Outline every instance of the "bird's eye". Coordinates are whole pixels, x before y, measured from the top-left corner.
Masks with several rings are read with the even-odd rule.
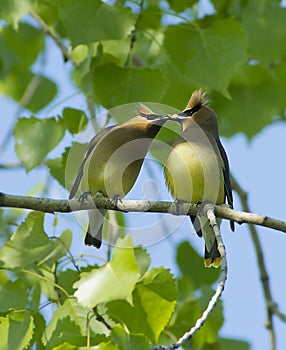
[[[181,113],[182,114],[189,116],[191,116],[195,113],[201,109],[202,105],[203,104],[199,104],[190,109],[188,109]]]

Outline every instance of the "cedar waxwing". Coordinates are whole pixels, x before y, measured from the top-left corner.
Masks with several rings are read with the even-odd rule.
[[[184,111],[178,116],[182,117],[181,122],[183,130],[181,135],[176,139],[168,157],[164,171],[167,186],[176,200],[182,200],[189,201],[193,203],[200,203],[206,201],[219,205],[225,203],[226,197],[229,204],[232,208],[233,204],[232,190],[229,175],[229,165],[226,153],[219,138],[217,118],[215,112],[206,106],[207,101],[205,94],[200,90],[196,90],[192,95]],[[219,266],[221,259],[214,233],[206,217],[202,216],[191,216],[196,233],[205,240],[205,266]],[[234,223],[231,221],[231,229],[234,230]],[[219,225],[221,220],[218,220]]]
[[[120,198],[126,195],[132,188],[137,178],[150,145],[153,140],[166,120],[157,115],[150,121],[146,119],[146,115],[153,115],[153,112],[146,106],[139,104],[138,109],[138,115],[127,121],[117,125],[107,127],[99,132],[89,143],[82,163],[80,167],[69,196],[69,200],[73,198],[80,186],[82,193],[90,193],[92,197],[99,192],[110,198]],[[107,210],[105,209],[93,209],[88,211],[89,224],[85,239],[85,244],[94,246],[100,249],[102,238],[102,232],[104,220]]]

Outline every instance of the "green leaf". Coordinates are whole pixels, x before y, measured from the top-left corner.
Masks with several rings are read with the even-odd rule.
[[[88,119],[84,111],[78,109],[72,108],[66,107],[68,108],[64,108],[63,113],[63,118],[62,120],[65,126],[69,131],[72,135],[78,133],[83,130],[84,126],[88,123]]]
[[[17,229],[8,242],[5,243],[0,253],[0,258],[3,262],[6,268],[12,268],[21,267],[23,268],[31,264],[40,256],[40,260],[46,253],[46,246],[49,241],[46,235],[43,230],[43,226],[44,214],[39,212],[33,212],[28,215],[26,219]]]
[[[84,155],[87,149],[87,144],[77,143],[79,142],[73,142],[71,147],[70,148],[66,148],[64,153],[62,155],[62,173],[61,177],[58,178],[61,182],[65,172],[65,189],[66,187],[69,191],[70,190],[78,172],[78,170],[84,158]],[[56,176],[55,172],[54,173]]]
[[[29,118],[22,118],[17,121],[14,131],[16,143],[16,151],[17,155],[24,165],[27,171],[31,170],[42,162],[46,156],[53,148],[57,146],[64,136],[65,130],[55,118],[43,119],[38,119],[34,117]]]
[[[227,88],[230,81],[238,64],[246,55],[247,44],[245,35],[240,24],[233,19],[216,20],[211,26],[203,29],[195,25],[184,25],[170,26],[166,31],[165,42],[165,46],[172,62],[179,70],[185,76],[196,86],[205,86],[213,88],[228,96]]]
[[[168,332],[169,332],[177,337],[181,337],[184,333],[190,330],[194,326],[197,321],[202,315],[206,308],[210,299],[214,292],[211,288],[203,288],[201,291],[202,294],[200,298],[194,299],[193,297],[190,301],[190,298],[180,302],[177,307],[173,317],[171,323],[168,327]],[[204,345],[209,343],[212,344],[216,342],[218,336],[218,332],[221,327],[223,323],[223,316],[221,302],[219,301],[207,319],[206,326],[201,328],[192,339],[192,347],[195,349],[201,349]]]
[[[177,297],[178,293],[176,285],[172,275],[168,269],[164,269],[162,266],[158,268],[152,268],[146,272],[140,281],[140,284],[152,291],[158,295],[165,300],[173,302]]]
[[[60,345],[53,348],[53,350],[77,350],[78,348],[77,346],[69,344],[70,343],[65,342],[61,344]]]
[[[129,8],[118,5],[113,5],[111,6],[98,0],[83,0],[79,2],[78,0],[59,0],[59,12],[63,22],[63,24],[71,40],[73,46],[89,43],[94,41],[98,41],[112,39],[118,39],[126,37],[130,33],[134,26],[134,16]]]
[[[29,296],[25,286],[24,285],[23,281],[20,280],[10,281],[9,280],[0,286],[0,312],[5,312],[9,310],[10,309],[25,309],[28,303],[28,298]]]
[[[235,350],[250,350],[250,344],[247,342],[240,340],[223,338],[219,340],[219,343],[221,347],[220,350],[230,350],[228,349]]]
[[[57,277],[57,281],[59,285],[64,288],[65,291],[70,295],[72,295],[74,292],[73,284],[78,280],[79,276],[79,273],[80,272],[69,269],[68,269],[64,271],[59,271]],[[62,297],[65,297],[65,295],[62,295]]]
[[[43,108],[52,101],[56,94],[57,88],[54,82],[45,77],[40,75],[36,75],[32,74],[29,70],[20,66],[14,66],[9,73],[5,80],[0,81],[0,92],[13,98],[17,103],[22,102],[23,96],[25,95],[25,107],[35,113]]]
[[[71,244],[72,235],[70,229],[63,232],[62,236],[57,239],[50,240],[43,230],[43,226],[44,214],[39,212],[33,212],[28,215],[26,220],[19,226],[9,241],[4,244],[0,254],[0,260],[4,262],[4,267],[13,269],[18,267],[23,269],[23,268],[32,266],[36,263],[39,266],[52,266],[58,259],[66,254]]]
[[[33,77],[33,81],[35,81],[35,85],[36,87],[29,101],[25,107],[34,113],[36,113],[47,106],[54,98],[56,95],[57,91],[57,87],[55,83],[46,77],[41,75],[38,75]],[[30,86],[30,83],[29,86],[27,84],[26,89]],[[32,81],[32,79],[29,80]]]
[[[118,347],[119,349],[126,350],[148,350],[150,349],[150,345],[148,339],[142,335],[138,334],[139,335],[131,334],[127,333],[125,329],[121,325],[117,325],[112,328],[112,330],[111,337],[113,341]]]
[[[41,338],[45,330],[46,326],[46,322],[43,316],[43,315],[38,312],[33,311],[33,320],[35,325],[36,325],[33,331],[33,337],[30,344],[38,343],[37,344],[37,350],[43,350],[44,348],[43,344],[42,343]]]
[[[65,188],[65,167],[63,167],[63,159],[61,158],[57,158],[53,159],[47,159],[45,163],[49,169],[51,176],[58,181],[59,184]]]
[[[135,247],[134,250],[136,262],[140,269],[140,274],[143,275],[148,269],[150,265],[151,261],[150,255],[146,252],[148,251],[142,247]]]
[[[264,127],[273,121],[273,116],[282,115],[283,110],[286,106],[285,101],[285,84],[281,78],[285,72],[285,68],[282,63],[275,68],[277,75],[272,74],[260,65],[243,65],[228,89],[233,99],[229,100],[219,94],[214,92],[212,95],[212,107],[216,112],[220,120],[220,130],[223,135],[230,136],[235,133],[242,132],[250,138],[254,136]]]
[[[116,301],[108,303],[108,310],[111,317],[126,325],[131,333],[141,333],[148,337],[155,344],[160,334],[167,324],[174,310],[177,294],[175,283],[169,271],[162,268],[153,268],[147,272],[138,283],[134,292],[133,293],[133,306],[124,301]]]
[[[138,24],[137,30],[139,34],[140,32],[144,33],[144,31],[148,30],[149,34],[150,29],[159,29],[160,31],[163,11],[162,13],[159,7],[159,2],[155,1],[153,4],[149,1],[146,8],[144,8],[143,14],[139,21],[137,22]],[[154,41],[153,44],[154,46]]]
[[[74,293],[81,305],[88,307],[94,307],[101,302],[105,302],[113,300],[122,299],[126,300],[130,303],[132,303],[132,292],[139,277],[139,268],[136,262],[131,238],[127,236],[123,239],[118,239],[114,249],[111,261],[105,265],[96,269],[89,273],[81,273],[81,279],[73,285],[78,290]]]
[[[179,67],[169,62],[165,69],[165,73],[168,78],[169,83],[167,86],[165,93],[161,102],[167,105],[175,107],[179,110],[182,111],[185,107],[190,97],[192,92],[198,87],[189,79],[189,75],[182,74]]]
[[[5,317],[0,317],[0,329],[1,339],[0,350],[6,350],[10,349],[17,350],[22,350],[26,348],[29,344],[31,340],[34,326],[33,319],[28,311],[12,311]]]
[[[242,13],[242,22],[247,32],[249,43],[249,52],[250,58],[255,59],[265,65],[269,65],[273,61],[285,56],[286,52],[285,45],[285,33],[284,31],[286,19],[286,8],[282,7],[281,6],[280,2],[275,3],[272,1],[263,1],[259,2],[250,2]],[[264,49],[266,45],[268,49]]]
[[[45,43],[44,38],[43,31],[40,30],[32,26],[27,23],[19,23],[17,30],[9,26],[2,27],[1,34],[7,48],[12,51],[15,59],[15,64],[24,66],[30,68],[31,64],[34,63],[40,53],[44,48]],[[2,6],[2,0],[1,2],[1,8]]]
[[[85,308],[78,304],[75,299],[66,299],[64,303],[53,313],[53,316],[44,333],[42,340],[44,344],[49,347],[61,344],[58,340],[59,333],[62,332],[61,325],[66,324],[69,335],[63,338],[61,335],[62,342],[66,341],[74,344],[78,344],[82,342],[81,336],[86,334],[87,330],[87,324],[91,336],[94,341],[99,342],[103,341],[108,333],[109,332],[104,324],[98,321],[97,321],[95,317],[91,317],[90,309]],[[74,336],[76,343],[71,341]],[[72,330],[74,330],[74,334],[72,334]]]
[[[16,28],[18,27],[18,21],[27,14],[30,8],[30,4],[29,1],[25,0],[1,0],[0,13],[0,18],[6,21],[11,24]]]
[[[168,0],[168,2],[170,6],[174,11],[178,13],[182,12],[187,9],[188,9],[192,6],[198,2],[198,0],[182,0],[178,1],[174,0]]]
[[[49,169],[50,173],[59,183],[64,188],[70,189],[73,183],[83,159],[87,148],[87,144],[82,144],[74,142],[71,147],[66,147],[64,152],[62,153],[61,157],[53,159],[49,159],[45,162]]]
[[[191,246],[188,242],[183,242],[178,246],[176,259],[181,272],[184,277],[187,277],[191,287],[195,290],[199,288],[203,285],[211,285],[218,279],[219,275],[219,270],[212,268],[205,268],[203,263],[203,259]]]
[[[41,0],[39,1],[30,1],[32,6],[33,6],[33,11],[37,13],[44,21],[47,24],[51,27],[57,27],[57,32],[62,35],[63,30],[58,11],[58,0]]]
[[[97,346],[95,346],[91,349],[94,350],[119,350],[119,348],[115,345],[110,342],[106,343],[101,343]]]
[[[93,79],[94,91],[103,106],[109,108],[123,104],[132,102],[149,101],[159,102],[164,94],[166,82],[162,72],[157,68],[133,68],[119,67],[112,64],[106,64],[95,68],[94,69],[94,75]]]
[[[47,350],[51,350],[60,345],[66,342],[69,342],[77,346],[84,346],[86,343],[86,338],[81,334],[79,326],[72,320],[68,316],[57,321],[56,327],[53,331],[51,338],[46,339],[44,335],[43,342]]]

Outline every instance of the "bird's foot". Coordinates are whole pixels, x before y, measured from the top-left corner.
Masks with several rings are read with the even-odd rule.
[[[122,200],[120,196],[119,195],[115,195],[111,200],[111,203],[113,203],[115,207],[115,209],[119,209],[118,206],[117,206],[119,202],[122,203]]]
[[[214,206],[214,205],[211,201],[207,200],[205,200],[203,201],[198,203],[199,207],[197,216],[198,215],[199,216],[206,216],[206,210],[207,206]]]
[[[91,195],[91,192],[89,191],[85,191],[87,192],[83,192],[80,196],[78,200],[80,203],[81,207],[83,206],[84,202],[88,201],[88,199]]]
[[[182,210],[181,211],[181,206],[186,202],[183,200],[177,199],[176,198],[174,202],[176,211],[177,214],[181,214]]]

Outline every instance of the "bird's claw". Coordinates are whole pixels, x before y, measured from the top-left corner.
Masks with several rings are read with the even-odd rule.
[[[78,200],[79,201],[81,206],[83,206],[84,202],[87,201],[89,196],[91,196],[91,192],[89,191],[85,191],[87,192],[83,192],[80,196]]]
[[[176,213],[179,214],[181,213],[180,206],[184,204],[185,202],[184,200],[176,199],[175,199],[174,203],[175,205]]]
[[[117,206],[119,202],[122,203],[122,200],[119,195],[116,195],[112,198],[111,203],[113,203],[116,209],[117,208],[118,210],[118,206]]]
[[[199,216],[206,216],[206,205],[214,205],[213,203],[207,200],[205,200],[203,201],[198,203],[199,207],[197,216],[198,215]]]

